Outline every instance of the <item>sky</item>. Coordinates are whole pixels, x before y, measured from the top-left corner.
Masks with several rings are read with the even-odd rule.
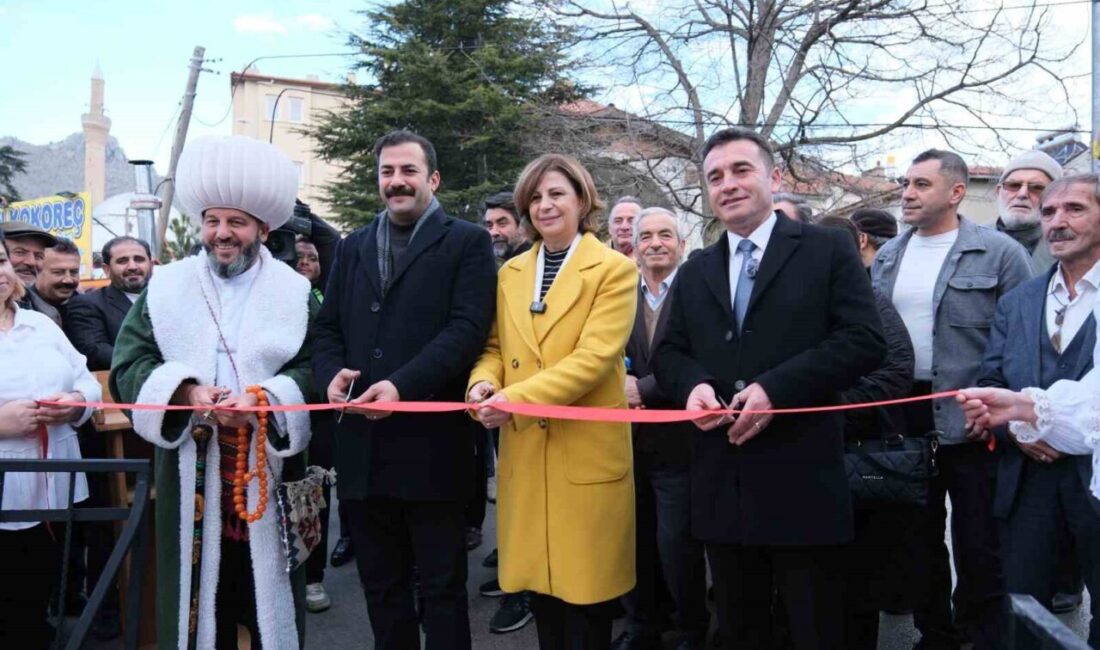
[[[193,46],[205,45],[207,60],[200,78],[189,136],[231,133],[229,74],[259,57],[347,52],[347,35],[362,28],[365,21],[357,12],[373,4],[367,0],[332,0],[322,3],[299,0],[193,0],[186,2],[103,0],[0,0],[0,22],[5,28],[0,44],[0,85],[4,90],[4,101],[0,102],[0,136],[13,136],[39,146],[81,131],[80,115],[88,110],[90,78],[97,61],[105,79],[105,108],[112,121],[111,134],[118,139],[129,159],[153,158],[159,174],[166,170]],[[263,73],[294,78],[316,73],[322,80],[341,81],[354,59],[344,56],[262,59],[255,64]],[[1089,18],[1089,3],[1064,0],[1041,0],[1052,3],[1058,37],[1075,40],[1085,37]],[[646,96],[636,88],[617,88],[597,99],[614,102],[624,109],[642,108]],[[934,134],[909,132],[897,152],[900,161],[928,146],[943,144]],[[1089,118],[1088,83],[1080,80],[1074,83],[1074,101],[1084,126]],[[1089,70],[1088,43],[1058,73],[1069,75]],[[1010,138],[1021,148],[1031,147],[1035,133],[1021,131]],[[1036,123],[1029,126],[1049,128],[1063,124]],[[607,80],[595,80],[606,88]],[[1003,158],[997,151],[990,157]]]
[[[187,82],[190,57],[195,46],[205,46],[206,71],[200,75],[189,136],[231,133],[230,75],[258,57],[347,52],[346,35],[365,23],[356,12],[368,6],[363,0],[329,0],[323,3],[294,0],[191,0],[187,2],[112,0],[0,0],[0,24],[4,24],[4,38],[0,40],[0,85],[7,95],[0,105],[0,136],[12,136],[40,146],[81,131],[81,115],[89,109],[91,75],[98,61],[105,80],[105,114],[112,120],[111,135],[118,139],[129,159],[153,159],[160,174],[166,171],[180,103]],[[338,56],[260,60],[254,65],[265,73],[296,78],[316,73],[322,80],[341,81],[350,68],[352,58]]]

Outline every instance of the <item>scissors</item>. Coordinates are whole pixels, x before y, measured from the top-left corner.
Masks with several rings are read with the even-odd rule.
[[[733,407],[722,398],[718,395],[715,396],[717,400],[724,410],[733,410]],[[731,422],[736,420],[737,416],[734,414],[724,414],[722,418],[729,417]],[[738,406],[739,406],[739,403],[734,403]]]
[[[229,392],[228,390],[224,390],[220,392],[212,407],[203,414],[203,419],[213,422],[215,420],[212,416],[215,407],[227,398]]]
[[[350,401],[354,387],[355,383],[355,379],[352,379],[349,385],[347,392],[345,396],[344,403],[346,404]],[[346,407],[340,410],[336,415],[335,420],[337,424],[341,423],[343,418],[346,411]]]

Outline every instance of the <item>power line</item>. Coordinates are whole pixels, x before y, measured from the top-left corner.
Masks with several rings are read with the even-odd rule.
[[[168,131],[171,127],[182,105],[182,101],[178,101],[177,105],[161,133],[153,150],[149,158],[155,158],[159,150]]]
[[[907,123],[897,124],[893,122],[865,123],[784,123],[778,122],[770,126],[774,128],[807,128],[811,129],[828,128],[880,128],[892,126],[899,128],[912,128],[930,130],[947,129],[997,131],[1044,132],[1056,131],[1088,134],[1088,130],[1076,128],[1070,129],[1042,128],[1036,127],[967,125],[938,123],[934,124],[919,124]],[[673,125],[694,127],[697,123],[692,120],[683,120],[665,119],[641,116],[624,117],[602,116],[586,116],[582,115],[578,117],[605,122],[648,122],[664,126]],[[705,120],[703,125],[724,124],[734,124],[727,121]],[[762,128],[769,125],[768,124],[740,125],[752,128]]]
[[[309,58],[343,56],[350,56],[361,53],[358,49],[339,52],[294,54],[282,55],[269,55],[257,57],[242,67],[240,74],[244,74],[257,62],[261,60],[295,58]],[[232,83],[228,105],[225,111],[217,121],[211,122],[207,122],[195,116],[195,120],[201,124],[208,127],[216,127],[223,123],[230,115],[233,107],[233,101],[238,85]]]

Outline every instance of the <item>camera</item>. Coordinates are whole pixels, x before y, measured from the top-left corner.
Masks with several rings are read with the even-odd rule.
[[[308,204],[296,199],[292,216],[283,226],[270,232],[265,245],[273,257],[294,267],[296,260],[295,242],[298,235],[311,236],[313,231],[313,221],[316,217],[312,213]]]

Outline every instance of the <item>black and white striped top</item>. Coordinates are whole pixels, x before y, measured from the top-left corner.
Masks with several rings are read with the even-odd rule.
[[[542,279],[542,284],[540,290],[539,301],[543,300],[562,266],[569,252],[568,248],[558,252],[552,252],[544,248],[544,263]]]

